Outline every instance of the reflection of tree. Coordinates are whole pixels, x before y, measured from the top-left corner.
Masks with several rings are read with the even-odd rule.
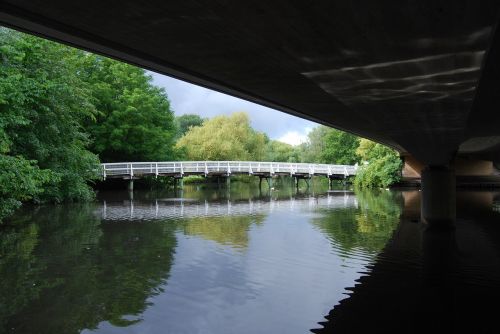
[[[141,320],[137,317],[148,307],[148,297],[159,293],[168,276],[176,242],[174,234],[175,227],[164,224],[140,224],[129,222],[117,222],[101,225],[90,206],[61,207],[38,210],[36,218],[39,227],[38,238],[27,231],[22,237],[18,235],[17,245],[33,243],[38,245],[25,253],[18,252],[14,245],[2,251],[17,258],[9,262],[11,267],[16,260],[15,269],[24,272],[13,277],[13,269],[5,266],[2,258],[0,270],[2,274],[2,291],[10,291],[8,296],[2,296],[1,305],[20,295],[22,299],[16,303],[16,308],[0,315],[4,319],[11,318],[6,325],[16,328],[16,332],[27,333],[78,333],[85,328],[93,329],[102,321],[108,321],[117,326],[126,326]],[[28,277],[30,282],[6,286],[7,282],[16,282],[19,277]],[[25,286],[42,286],[36,291],[24,291]],[[28,257],[30,261],[29,266],[23,263],[23,257]]]
[[[36,260],[33,255],[33,251],[38,241],[38,227],[34,224],[27,224],[22,227],[10,228],[3,228],[0,234],[0,333],[6,326],[7,320],[16,313],[23,307],[38,296],[41,289],[46,287],[49,284],[38,279],[40,272],[45,269],[43,264]]]
[[[186,235],[190,235],[199,236],[205,239],[214,241],[223,245],[229,245],[238,248],[246,248],[248,245],[248,233],[249,229],[252,224],[261,224],[265,217],[264,215],[253,215],[251,216],[227,216],[205,217],[198,217],[186,220],[182,223],[181,227]]]
[[[313,224],[319,227],[331,240],[335,245],[345,251],[349,251],[355,248],[359,248],[371,253],[377,253],[382,250],[398,223],[401,212],[402,204],[402,197],[400,193],[376,190],[361,190],[356,192],[357,199],[359,204],[357,208],[346,208],[331,210],[324,210],[324,214],[320,217],[313,220]]]

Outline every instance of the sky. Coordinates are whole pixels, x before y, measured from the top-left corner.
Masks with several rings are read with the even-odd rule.
[[[305,141],[308,132],[319,124],[306,120],[272,109],[244,100],[208,89],[156,73],[150,72],[153,77],[153,83],[157,86],[165,88],[170,100],[172,108],[177,116],[184,114],[197,114],[204,118],[210,118],[220,114],[228,115],[234,112],[243,111],[249,115],[252,127],[256,130],[266,133],[272,139],[279,140],[292,145],[297,145]]]

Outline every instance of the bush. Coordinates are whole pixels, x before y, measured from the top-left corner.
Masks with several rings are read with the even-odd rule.
[[[359,168],[354,182],[356,186],[365,188],[372,187],[381,187],[386,188],[395,183],[399,182],[401,179],[402,162],[397,152],[383,145],[364,139],[362,139],[356,153],[367,163]]]

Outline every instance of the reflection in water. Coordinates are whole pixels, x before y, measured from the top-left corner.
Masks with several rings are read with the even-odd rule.
[[[457,221],[454,229],[438,229],[419,224],[420,195],[417,191],[404,193],[405,203],[401,220],[391,239],[385,246],[368,272],[351,288],[349,296],[332,309],[326,317],[327,321],[320,323],[324,328],[312,330],[316,333],[359,333],[363,332],[388,333],[417,333],[428,332],[451,333],[498,333],[496,305],[500,295],[500,214],[491,209],[495,207],[494,192],[458,192]]]
[[[239,248],[246,248],[248,245],[248,233],[252,224],[260,225],[263,221],[265,217],[264,215],[257,215],[255,216],[233,216],[211,217],[202,217],[185,220],[180,224],[183,231],[186,235],[197,236],[214,241],[222,245],[230,245]]]
[[[330,238],[333,247],[340,247],[342,253],[349,257],[352,252],[359,250],[376,256],[383,248],[391,236],[399,221],[401,211],[402,197],[400,193],[375,190],[371,191],[357,191],[356,196],[360,206],[341,207],[337,210],[324,210],[322,215],[312,220],[312,223],[316,225]]]
[[[27,222],[21,229],[3,231],[0,266],[2,291],[0,321],[4,330],[15,333],[78,333],[84,329],[94,329],[102,321],[106,320],[116,326],[127,326],[140,320],[140,315],[148,305],[147,298],[161,292],[161,286],[168,277],[175,241],[172,229],[167,225],[152,225],[142,226],[126,223],[115,226],[100,225],[100,221],[90,206],[65,206],[45,207],[15,218]]]
[[[493,293],[500,276],[490,267],[498,257],[498,217],[490,208],[497,202],[491,193],[468,194],[464,221],[457,225],[456,233],[423,231],[418,220],[419,192],[353,192],[301,194],[286,191],[262,196],[252,190],[238,194],[223,190],[206,190],[186,187],[182,198],[161,194],[135,192],[133,200],[125,193],[101,194],[99,202],[91,205],[67,205],[27,208],[17,214],[10,226],[2,229],[0,246],[0,332],[13,333],[268,333],[304,333],[315,327],[318,332],[334,330],[347,332],[374,331],[373,323],[381,324],[379,332],[412,328],[425,329],[424,325],[415,327],[413,321],[423,315],[435,322],[445,309],[464,308],[475,300],[474,293]],[[316,324],[333,307],[325,323]],[[449,302],[461,297],[462,303]]]

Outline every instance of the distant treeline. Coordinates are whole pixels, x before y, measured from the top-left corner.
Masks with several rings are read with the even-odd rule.
[[[241,113],[204,119],[196,115],[174,116],[166,91],[152,84],[152,78],[143,69],[56,43],[0,27],[0,220],[10,214],[25,201],[48,202],[91,200],[94,196],[91,184],[98,179],[99,162],[134,161],[209,160],[252,160],[352,164],[370,160],[358,183],[364,186],[387,186],[399,172],[400,162],[396,153],[382,146],[337,130],[319,126],[311,131],[307,142],[298,146],[292,146],[269,138],[264,134],[251,128],[247,114]],[[389,171],[391,176],[377,175],[389,165],[393,167]],[[379,166],[371,172],[369,166]]]

